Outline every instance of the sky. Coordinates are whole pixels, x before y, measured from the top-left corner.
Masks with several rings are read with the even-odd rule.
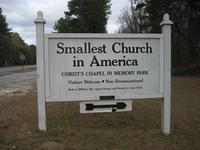
[[[1,7],[3,11],[3,15],[7,16],[6,17],[6,20],[12,32],[18,32],[25,42],[29,44],[35,44],[35,26],[34,22],[33,22],[36,17],[38,11],[42,11],[43,13],[44,18],[46,21],[45,29],[45,33],[49,33],[54,32],[53,27],[54,23],[61,17],[64,17],[64,11],[67,11],[67,2],[70,0],[0,0],[0,7]],[[111,8],[111,14],[109,17],[107,27],[108,33],[115,33],[119,27],[118,18],[120,15],[123,8],[128,6],[128,1],[130,0],[111,0],[112,5]]]

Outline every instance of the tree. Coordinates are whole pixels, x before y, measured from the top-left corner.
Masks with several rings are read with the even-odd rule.
[[[24,64],[33,64],[33,60],[36,59],[33,57],[35,57],[30,48],[23,40],[18,33],[12,32],[10,38],[10,49],[12,49],[12,51],[9,55],[9,63],[12,64],[20,65],[21,64],[20,55],[25,55],[26,59],[25,58]]]
[[[110,1],[112,0],[72,0],[68,2],[68,7],[69,11],[64,12],[65,16],[64,18],[62,17],[55,23],[54,28],[57,32],[72,33],[105,33],[106,31],[106,26],[108,18],[108,16],[111,12],[110,11],[110,5],[111,7]]]
[[[8,25],[6,21],[6,17],[2,14],[2,10],[0,7],[0,67],[3,66],[5,66],[7,64],[7,60],[8,56],[6,52],[9,50],[7,49],[9,45],[8,40],[9,42],[9,36],[10,32],[9,34],[10,28],[9,30]]]
[[[129,0],[130,2],[130,7],[123,8],[121,15],[122,16],[119,16],[118,20],[120,24],[119,32],[122,33],[140,33],[145,32],[147,31],[146,26],[147,28],[146,23],[147,23],[145,10],[144,7],[144,3],[139,3],[136,5],[134,5],[134,0]]]
[[[36,46],[34,45],[30,45],[29,47],[32,58],[31,60],[31,64],[36,64]]]
[[[1,35],[5,35],[9,33],[10,29],[9,30],[8,25],[6,21],[6,17],[5,16],[4,17],[2,13],[2,9],[0,6],[0,33]]]
[[[21,63],[20,56],[21,54],[25,55],[26,58],[24,64],[35,64],[36,60],[36,56],[35,47],[32,45],[29,47],[20,36],[18,33],[12,32],[10,30],[6,21],[6,17],[2,15],[2,10],[0,7],[0,67],[3,67],[9,65],[20,65]]]
[[[189,73],[196,72],[198,69],[200,73],[200,27],[199,29],[200,23],[200,1],[180,0],[175,1],[173,0],[162,0],[164,1],[156,0],[143,0],[143,3],[139,0],[136,5],[132,5],[132,9],[128,9],[126,13],[121,12],[123,17],[124,13],[126,17],[122,18],[121,28],[119,29],[123,32],[138,32],[143,31],[141,32],[161,33],[161,28],[160,23],[164,14],[167,13],[170,15],[170,19],[173,21],[172,30],[172,72],[180,74],[180,72]],[[142,18],[141,18],[144,22],[138,20],[139,16],[137,14],[138,9],[143,11]],[[139,23],[142,23],[142,30],[139,30]],[[126,26],[123,25],[124,22]],[[129,28],[132,27],[133,29]]]
[[[200,28],[199,30],[200,22],[200,1],[180,0],[175,1],[171,0],[165,0],[161,2],[162,1],[156,0],[147,0],[146,3],[146,10],[149,15],[149,25],[151,28],[151,32],[160,32],[160,28],[159,24],[162,19],[162,15],[165,13],[169,14],[173,22],[172,29],[172,69],[176,71],[176,68],[183,68],[184,70],[188,70],[192,72],[198,68],[194,68],[193,67],[191,71],[191,66],[198,66],[200,71],[200,34],[196,34],[200,32]]]

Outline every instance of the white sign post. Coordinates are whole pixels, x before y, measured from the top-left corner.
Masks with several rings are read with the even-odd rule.
[[[171,25],[172,23],[169,19],[168,14],[164,15],[164,19],[161,24],[163,30],[161,34],[60,34],[56,33],[48,34],[44,34],[44,27],[45,21],[43,18],[42,12],[38,12],[38,16],[35,21],[36,27],[37,61],[37,72],[39,76],[37,81],[38,97],[38,106],[39,130],[46,130],[46,117],[45,102],[63,101],[80,101],[80,108],[82,113],[108,112],[119,111],[130,111],[132,108],[131,101],[132,99],[149,98],[163,98],[162,107],[162,129],[164,133],[169,134],[170,132],[170,127],[171,81]]]
[[[160,25],[162,26],[162,32],[164,36],[164,97],[162,102],[161,111],[161,123],[162,131],[167,134],[171,133],[170,132],[171,116],[171,27],[172,23],[169,19],[169,15],[167,14],[166,13],[163,17],[163,20]]]
[[[34,21],[36,25],[36,43],[37,49],[36,47],[37,55],[37,72],[38,76],[37,81],[37,90],[38,108],[38,117],[39,129],[43,131],[46,131],[46,114],[45,97],[45,78],[44,56],[44,27],[45,21],[43,17],[43,13],[40,11],[37,13],[37,17]]]

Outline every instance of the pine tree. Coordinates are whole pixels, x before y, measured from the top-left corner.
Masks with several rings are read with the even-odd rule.
[[[6,17],[4,16],[3,16],[2,12],[2,8],[0,8],[0,34],[3,35],[8,34],[10,30],[8,27],[8,25],[6,21]]]
[[[65,17],[64,18],[62,17],[55,23],[54,28],[57,32],[74,33],[105,33],[106,31],[106,26],[108,18],[108,16],[111,12],[110,11],[110,5],[111,7],[110,1],[112,0],[72,0],[68,2],[68,7],[69,11],[63,12],[65,13]]]
[[[7,62],[8,57],[7,52],[9,45],[9,36],[10,32],[9,34],[10,28],[9,30],[8,25],[6,21],[6,17],[2,14],[2,8],[0,8],[0,67],[4,66],[8,63]]]
[[[34,63],[35,59],[35,55],[33,51],[31,51],[30,47],[25,43],[18,33],[15,33],[11,32],[6,21],[6,17],[2,14],[2,10],[0,7],[0,67],[3,67],[9,65],[20,65],[21,63],[20,59],[19,58],[20,54],[24,54],[26,57],[25,63],[28,64]]]

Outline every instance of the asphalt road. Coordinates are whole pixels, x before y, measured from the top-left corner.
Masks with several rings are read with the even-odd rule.
[[[36,66],[34,65],[30,65],[32,66],[24,66],[24,67],[23,71],[21,66],[10,67],[6,68],[0,68],[0,82],[1,86],[3,84],[12,84],[18,82],[22,82],[32,80],[37,78],[36,72],[35,69],[36,71]]]

